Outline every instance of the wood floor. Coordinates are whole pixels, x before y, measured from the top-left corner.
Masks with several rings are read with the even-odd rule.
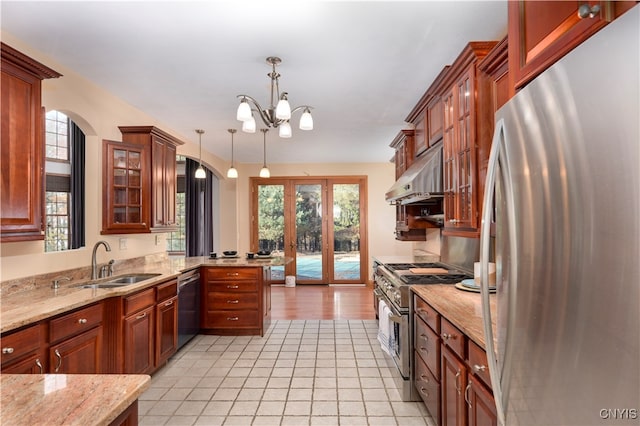
[[[298,285],[294,287],[272,286],[272,303],[271,318],[275,320],[300,320],[307,319],[311,320],[322,319],[376,319],[373,304],[373,289],[369,286],[337,286],[315,285]]]

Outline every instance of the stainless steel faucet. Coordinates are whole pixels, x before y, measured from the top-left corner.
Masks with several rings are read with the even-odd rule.
[[[98,272],[96,258],[96,254],[97,250],[100,245],[104,245],[105,248],[107,252],[111,251],[110,245],[105,241],[101,240],[96,243],[93,248],[91,266],[92,266],[91,279],[96,279],[98,276]]]

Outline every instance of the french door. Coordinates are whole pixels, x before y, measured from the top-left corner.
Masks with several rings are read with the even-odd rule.
[[[292,260],[284,266],[272,268],[272,279],[276,282],[284,282],[286,276],[294,276],[298,284],[349,284],[366,282],[366,177],[299,177],[293,178],[251,178],[251,251],[267,250]]]

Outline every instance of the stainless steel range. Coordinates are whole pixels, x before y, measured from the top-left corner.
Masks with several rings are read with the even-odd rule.
[[[394,378],[401,390],[401,396],[404,401],[418,401],[420,398],[412,383],[411,377],[412,371],[411,367],[413,347],[411,340],[411,331],[413,327],[413,320],[410,314],[411,303],[409,290],[411,285],[455,284],[465,279],[472,278],[473,259],[477,252],[477,246],[469,246],[470,242],[462,241],[462,251],[458,243],[450,238],[443,238],[443,258],[450,262],[388,262],[381,258],[374,258],[374,296],[376,312],[379,312],[378,303],[383,300],[389,308],[390,313],[389,318],[393,323],[393,341],[391,356],[397,368],[399,374]],[[468,259],[459,259],[454,256],[449,255],[450,251],[456,253],[463,253]],[[455,260],[457,263],[448,263]],[[455,246],[451,247],[453,242]]]

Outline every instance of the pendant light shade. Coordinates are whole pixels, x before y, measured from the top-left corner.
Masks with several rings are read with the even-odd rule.
[[[202,151],[202,144],[201,139],[204,132],[204,130],[200,129],[195,129],[196,133],[198,133],[199,137],[199,148],[200,152],[199,157],[199,167],[196,169],[195,174],[195,178],[198,179],[202,179],[206,178],[206,173],[201,163]]]
[[[252,115],[248,120],[243,121],[242,127],[242,131],[248,133],[255,133],[256,129],[256,124],[255,120]]]
[[[234,179],[238,177],[238,173],[236,168],[234,166],[234,134],[236,133],[236,129],[228,129],[228,131],[231,135],[231,165],[227,172],[227,178],[232,178]]]
[[[283,120],[289,120],[291,117],[291,108],[286,96],[286,93],[283,93],[282,97],[279,101],[276,108],[276,118]]]
[[[246,99],[247,98],[243,98],[239,106],[238,107],[236,117],[237,115],[237,120],[241,121],[245,121],[251,118],[252,118],[251,108],[249,104]]]
[[[283,138],[291,138],[292,134],[292,130],[290,125],[288,121],[284,121],[279,127],[279,136]]]
[[[263,166],[261,170],[260,171],[259,176],[262,178],[269,178],[270,176],[270,172],[266,164],[266,133],[270,130],[268,129],[260,129],[263,133]]]
[[[300,119],[299,126],[300,130],[313,130],[313,119],[309,108],[306,108]]]

